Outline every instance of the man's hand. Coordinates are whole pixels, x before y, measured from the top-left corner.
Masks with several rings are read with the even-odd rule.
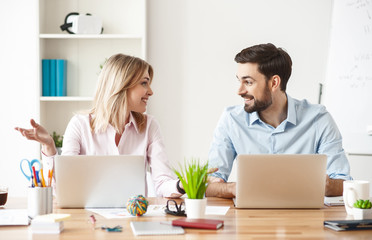
[[[236,183],[234,182],[224,182],[222,179],[218,180],[214,179],[215,182],[213,182],[209,183],[206,192],[206,196],[209,197],[213,197],[230,198],[234,198],[236,195]]]
[[[224,182],[224,180],[220,178],[211,176],[208,176],[207,180],[208,184],[216,182]],[[208,175],[214,173],[218,171],[218,168],[209,168],[207,172]]]
[[[208,176],[208,181],[207,179],[208,183],[208,184],[213,183],[224,183],[224,180],[220,178],[211,176]]]
[[[345,180],[339,179],[331,179],[327,174],[326,178],[325,195],[325,196],[329,197],[334,196],[342,196],[343,192],[343,181]]]

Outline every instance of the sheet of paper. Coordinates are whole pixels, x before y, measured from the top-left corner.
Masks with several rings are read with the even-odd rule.
[[[90,209],[85,209],[92,212],[93,212],[102,216],[108,219],[123,218],[127,218],[136,217],[131,215],[130,214],[125,208],[88,208]],[[165,214],[164,210],[166,206],[162,205],[149,205],[147,211],[143,216],[145,217],[160,216],[164,216]],[[205,214],[208,215],[226,215],[226,214],[230,207],[228,206],[208,206],[207,205]]]
[[[230,207],[228,206],[208,206],[207,205],[205,214],[208,215],[226,215],[226,214]]]
[[[90,209],[85,209],[100,215],[108,219],[121,218],[127,218],[136,217],[131,215],[130,214],[126,209],[127,208],[88,208]],[[164,210],[165,206],[163,205],[149,205],[147,211],[143,216],[145,217],[156,216],[164,216],[165,214]]]
[[[27,209],[0,209],[0,226],[20,225],[29,225],[29,222],[28,213]]]

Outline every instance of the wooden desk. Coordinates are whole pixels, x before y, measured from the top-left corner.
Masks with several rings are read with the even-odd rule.
[[[208,198],[208,205],[219,206],[230,206],[228,213],[224,216],[209,216],[209,218],[222,219],[225,224],[223,228],[216,230],[185,229],[186,235],[148,236],[134,236],[130,227],[130,221],[168,221],[178,218],[173,216],[155,217],[138,217],[126,219],[106,219],[96,214],[97,226],[106,225],[108,226],[123,225],[123,232],[107,232],[100,229],[93,230],[92,226],[88,220],[92,213],[83,209],[60,209],[55,206],[54,213],[69,213],[73,216],[65,222],[65,230],[60,234],[50,235],[32,234],[28,226],[0,227],[0,239],[34,239],[32,240],[45,239],[51,240],[58,239],[77,239],[81,240],[100,239],[196,239],[209,239],[213,240],[220,239],[275,239],[277,238],[284,239],[367,239],[372,238],[372,230],[341,232],[336,232],[323,227],[323,220],[334,220],[347,219],[347,215],[343,206],[339,207],[326,207],[319,209],[261,209],[257,210],[247,209],[235,209],[231,200],[215,198]],[[9,199],[6,208],[26,208],[26,199]],[[149,198],[150,204],[165,204],[167,199],[159,198]]]

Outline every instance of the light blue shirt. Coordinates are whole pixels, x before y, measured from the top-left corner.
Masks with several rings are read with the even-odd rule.
[[[219,121],[215,131],[209,154],[209,165],[212,167],[218,167],[219,171],[212,175],[227,181],[231,171],[233,163],[237,155],[242,154],[326,154],[328,158],[327,161],[327,173],[331,179],[338,179],[351,180],[349,164],[342,146],[342,137],[332,117],[322,105],[312,104],[305,100],[296,100],[287,95],[288,103],[288,109],[287,118],[276,128],[262,121],[257,112],[249,113],[246,112],[243,105],[233,106],[226,108]]]

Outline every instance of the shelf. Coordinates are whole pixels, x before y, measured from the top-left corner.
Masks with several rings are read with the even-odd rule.
[[[70,96],[62,96],[60,97],[40,97],[40,101],[45,102],[77,102],[81,102],[92,101],[93,99],[93,97],[88,97]]]
[[[121,53],[146,59],[146,36],[147,32],[146,11],[146,0],[108,0],[104,1],[98,0],[38,0],[38,31],[36,36],[39,42],[39,56],[38,62],[39,72],[38,85],[42,93],[42,59],[63,59],[67,61],[66,96],[39,96],[40,118],[40,124],[50,131],[64,132],[70,120],[75,114],[88,111],[92,108],[93,98],[102,64],[112,55]],[[104,34],[70,34],[60,29],[67,14],[74,12],[81,14],[90,13],[103,21]]]
[[[42,39],[139,39],[139,40],[143,38],[142,36],[131,34],[79,34],[41,34],[38,36]]]

